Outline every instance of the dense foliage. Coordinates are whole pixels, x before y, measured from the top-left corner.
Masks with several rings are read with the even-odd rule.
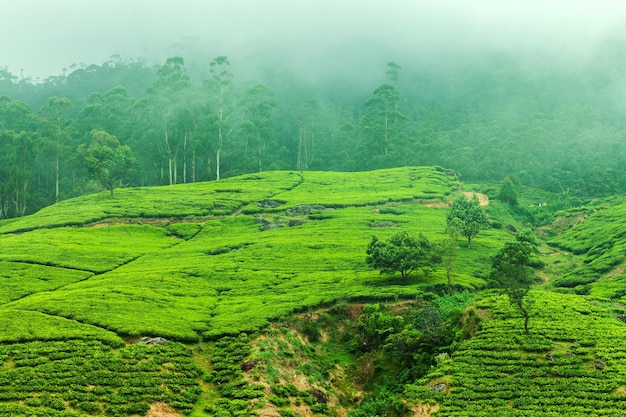
[[[548,63],[538,67],[503,55],[445,70],[401,67],[393,62],[379,69],[378,83],[367,85],[322,79],[314,83],[281,67],[259,69],[239,78],[237,65],[224,56],[200,64],[177,56],[156,67],[115,56],[101,65],[73,66],[70,73],[39,80],[21,78],[0,68],[0,218],[28,214],[54,202],[100,189],[76,149],[89,145],[93,129],[116,137],[122,146],[128,146],[137,160],[136,174],[127,183],[135,186],[184,183],[224,178],[235,175],[277,169],[354,171],[410,165],[438,165],[455,170],[467,181],[496,182],[512,174],[524,184],[560,193],[588,197],[626,191],[623,138],[623,105],[616,95],[615,74],[623,69],[620,40],[602,44],[584,65],[566,68]],[[510,191],[501,197],[511,204],[513,196]]]

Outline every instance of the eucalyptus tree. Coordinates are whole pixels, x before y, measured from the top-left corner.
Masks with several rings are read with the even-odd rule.
[[[26,214],[30,200],[30,186],[33,179],[39,139],[37,133],[30,133],[23,130],[18,133],[13,131],[4,131],[0,133],[1,136],[8,140],[8,154],[5,155],[8,170],[5,173],[8,186],[6,189],[8,197],[13,208],[13,214],[17,216],[22,216]]]
[[[182,162],[182,182],[185,183],[189,181],[195,182],[199,179],[198,168],[198,151],[200,147],[199,141],[196,139],[203,114],[202,96],[195,90],[185,91],[185,94],[180,94],[174,110],[174,126],[178,136],[182,138],[180,154]],[[176,175],[174,182],[177,182]],[[173,170],[176,174],[177,169]]]
[[[136,123],[133,116],[133,109],[136,103],[136,99],[130,96],[124,86],[117,86],[104,93],[94,92],[89,95],[85,104],[81,109],[77,117],[75,125],[77,131],[82,132],[88,137],[93,129],[103,130],[119,137],[127,137],[131,136],[133,127]]]
[[[403,130],[403,123],[409,118],[399,111],[400,92],[392,84],[383,84],[374,90],[372,97],[366,100],[364,112],[360,119],[360,126],[363,137],[362,149],[363,159],[370,162],[366,168],[382,168],[397,165],[399,159],[405,151],[406,134]]]
[[[304,102],[301,107],[298,121],[299,129],[296,166],[298,171],[305,171],[309,170],[312,161],[316,150],[315,145],[320,115],[320,106],[318,101],[314,99],[309,99]]]
[[[209,122],[211,140],[215,158],[215,177],[218,182],[221,177],[223,151],[225,143],[230,142],[235,126],[236,105],[235,94],[235,89],[233,81],[234,76],[230,68],[230,62],[226,56],[219,56],[210,63],[210,78],[204,81],[204,85],[208,95],[208,111],[207,118]]]
[[[399,73],[402,68],[402,67],[395,62],[392,61],[387,63],[387,69],[388,67],[386,74],[390,82],[395,85],[399,82]]]
[[[161,144],[156,146],[157,151],[167,160],[167,183],[172,184],[176,182],[176,166],[178,154],[181,144],[184,140],[184,133],[177,129],[176,111],[180,101],[191,92],[191,83],[186,70],[183,58],[177,56],[167,59],[165,64],[156,72],[158,77],[148,89],[146,94],[140,104],[146,117],[147,131],[156,131],[161,138]],[[163,174],[157,173],[157,177],[163,178]]]
[[[247,89],[244,94],[242,103],[243,109],[241,131],[243,142],[242,153],[243,171],[246,172],[253,167],[247,165],[249,160],[255,166],[254,171],[263,172],[266,153],[275,150],[276,144],[273,127],[274,124],[273,115],[276,105],[276,99],[274,93],[264,85],[259,84]]]
[[[48,155],[53,159],[54,181],[54,201],[58,203],[60,196],[61,164],[68,158],[70,151],[68,144],[73,131],[71,124],[71,120],[68,113],[74,107],[68,98],[51,97],[48,102],[48,105],[41,109],[42,117],[42,131],[44,138],[44,145]]]
[[[35,132],[36,126],[36,121],[29,106],[17,100],[13,100],[6,96],[0,96],[0,218],[6,217],[10,215],[22,215],[26,213],[29,200],[29,193],[34,172],[35,161],[37,157],[39,146],[38,136]]]

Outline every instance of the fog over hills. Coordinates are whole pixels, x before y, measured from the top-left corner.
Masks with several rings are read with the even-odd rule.
[[[539,1],[453,0],[367,0],[363,1],[305,0],[300,1],[280,0],[255,1],[251,0],[169,0],[156,2],[145,0],[54,0],[4,0],[0,27],[1,51],[0,66],[25,77],[40,78],[71,72],[73,64],[101,64],[114,54],[158,64],[171,55],[194,56],[206,62],[217,55],[228,55],[240,75],[247,68],[274,67],[292,69],[309,78],[324,77],[332,74],[367,79],[381,70],[387,61],[397,61],[405,67],[454,66],[469,62],[488,53],[515,53],[540,60],[567,59],[585,59],[600,40],[618,36],[626,23],[626,3],[614,0]]]

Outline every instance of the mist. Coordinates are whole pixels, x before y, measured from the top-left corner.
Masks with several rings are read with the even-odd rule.
[[[511,54],[530,61],[580,62],[586,60],[600,41],[621,35],[626,22],[626,6],[623,2],[607,0],[546,1],[448,0],[367,0],[363,1],[305,0],[301,1],[279,0],[256,1],[248,0],[191,0],[154,2],[145,0],[61,0],[45,2],[38,0],[4,0],[0,29],[0,37],[3,41],[0,64],[16,74],[41,79],[69,71],[76,66],[102,63],[115,54],[130,59],[140,59],[152,64],[161,64],[169,56],[180,55],[200,66],[221,55],[228,56],[239,75],[245,78],[264,68],[292,71],[309,80],[329,77],[368,82],[383,72],[387,61],[396,61],[406,68],[438,69],[470,64],[491,54]]]

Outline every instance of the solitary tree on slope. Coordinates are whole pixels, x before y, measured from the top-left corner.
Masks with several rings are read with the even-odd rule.
[[[476,237],[480,231],[487,228],[488,224],[487,218],[483,210],[477,197],[474,195],[472,199],[468,199],[464,196],[458,197],[452,204],[447,217],[447,224],[449,228],[452,227],[458,228],[461,235],[467,239],[468,248],[470,247],[472,239]]]
[[[529,291],[534,281],[534,269],[530,266],[531,260],[531,256],[537,251],[537,241],[531,230],[518,232],[514,241],[506,243],[503,247],[493,259],[492,266],[491,278],[499,284],[503,288],[512,304],[517,307],[524,317],[524,329],[526,334],[529,334],[529,310],[525,298]]]
[[[421,269],[426,275],[431,270],[435,269],[436,265],[442,262],[442,259],[439,248],[428,240],[421,232],[417,237],[405,231],[396,233],[388,241],[382,241],[374,234],[366,252],[367,254],[366,262],[376,269],[379,269],[381,273],[390,274],[400,272],[403,279],[406,279],[411,272]]]

